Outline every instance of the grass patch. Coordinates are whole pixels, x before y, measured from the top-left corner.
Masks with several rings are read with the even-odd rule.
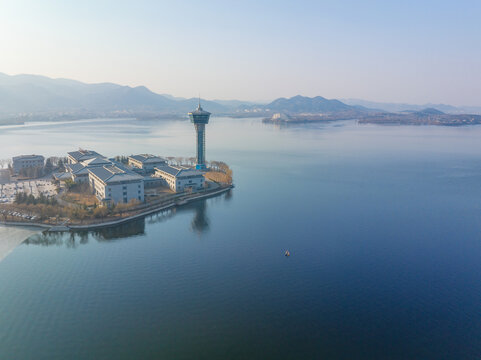
[[[97,204],[98,206],[99,202],[95,195],[89,194],[85,194],[70,192],[68,192],[61,197],[65,201],[79,205],[83,205],[88,207],[93,206]]]
[[[231,184],[232,182],[232,178],[228,175],[222,172],[216,171],[210,171],[205,173],[205,178],[208,180],[213,181],[218,183],[222,183]]]

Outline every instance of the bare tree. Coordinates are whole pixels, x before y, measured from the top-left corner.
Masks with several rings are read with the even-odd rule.
[[[184,160],[184,158],[182,157],[176,157],[175,160],[177,164],[178,165],[182,165],[182,164]]]

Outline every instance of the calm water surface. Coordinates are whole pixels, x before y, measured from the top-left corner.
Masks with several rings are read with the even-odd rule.
[[[207,130],[207,159],[227,161],[234,170],[236,187],[231,193],[102,232],[51,235],[33,234],[19,246],[12,229],[0,229],[0,242],[12,244],[0,264],[0,359],[406,359],[481,359],[481,127],[452,128],[359,126],[351,121],[320,125],[280,128],[261,124],[259,119],[239,120],[212,118]],[[194,155],[194,131],[190,123],[123,120],[98,120],[79,123],[0,128],[0,154],[4,158],[21,153],[64,154],[79,147],[92,148],[108,156],[136,153],[189,156]],[[290,259],[282,256],[286,248],[292,253]]]

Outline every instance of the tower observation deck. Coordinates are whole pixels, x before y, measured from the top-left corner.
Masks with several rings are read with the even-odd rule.
[[[197,150],[196,169],[206,169],[205,160],[205,125],[208,124],[211,113],[203,110],[201,106],[199,100],[199,105],[197,109],[193,111],[188,114],[191,121],[195,127],[197,138]]]

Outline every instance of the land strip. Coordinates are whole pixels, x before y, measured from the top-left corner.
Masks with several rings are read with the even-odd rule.
[[[213,197],[224,193],[233,188],[233,185],[220,185],[213,189],[204,191],[200,193],[188,194],[183,194],[179,197],[173,198],[166,202],[146,204],[126,212],[119,217],[112,217],[101,219],[91,219],[86,223],[80,223],[69,220],[61,223],[38,223],[23,221],[0,221],[0,224],[5,225],[26,226],[44,228],[53,231],[88,230],[113,226],[127,222],[178,206],[182,206],[191,202]]]

